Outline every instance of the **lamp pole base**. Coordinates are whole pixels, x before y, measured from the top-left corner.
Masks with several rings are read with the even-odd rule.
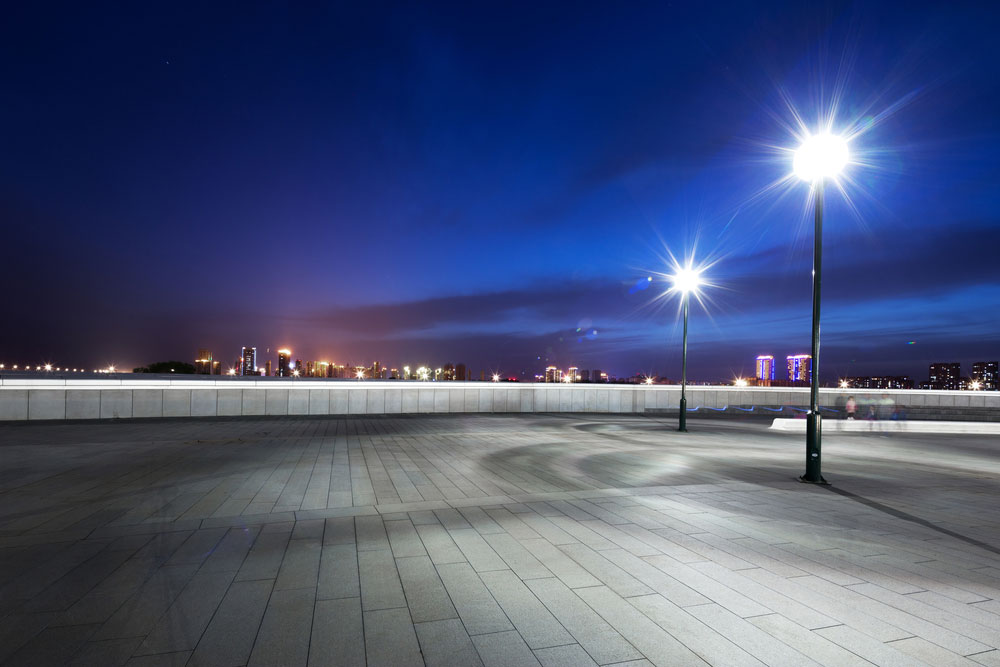
[[[687,432],[686,423],[686,407],[687,403],[686,398],[682,397],[679,404],[679,422],[678,431],[683,432]]]
[[[801,482],[817,484],[830,484],[821,475],[821,416],[816,412],[810,412],[807,416],[806,470],[804,475],[799,478]]]

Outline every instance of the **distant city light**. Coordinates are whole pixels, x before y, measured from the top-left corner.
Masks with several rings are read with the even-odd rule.
[[[744,387],[748,386],[748,382],[747,379],[743,378],[736,378],[734,382],[734,385],[738,387]]]
[[[646,377],[644,380],[644,384],[649,385],[655,384],[654,383],[654,378],[652,377]]]
[[[808,136],[796,151],[793,162],[793,170],[800,179],[812,183],[823,179],[836,177],[848,163],[849,155],[847,143],[843,138],[825,131],[825,133]]]
[[[982,386],[981,382],[977,380],[975,380],[971,382],[969,386],[971,390],[980,390]]]
[[[229,370],[228,368],[227,374],[231,376],[235,376],[236,374],[236,369],[234,368],[230,368]]]
[[[848,380],[844,379],[843,379],[839,381],[839,386],[842,390],[843,389],[849,388],[850,384]]]
[[[495,382],[499,382],[501,378],[501,375],[495,372],[492,376],[492,381]]]
[[[294,377],[298,377],[300,374],[299,370],[298,369],[294,369],[292,372],[292,376]]]
[[[365,370],[359,368],[356,372],[356,378],[359,380],[365,379]]]

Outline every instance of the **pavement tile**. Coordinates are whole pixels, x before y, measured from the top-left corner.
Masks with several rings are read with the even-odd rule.
[[[461,619],[470,635],[474,635],[512,630],[513,626],[483,582],[469,564],[464,563],[437,565],[438,572]]]
[[[512,631],[473,636],[472,639],[485,667],[539,667],[540,664],[518,633]]]
[[[529,647],[533,649],[562,645],[573,643],[573,638],[550,612],[512,571],[498,571],[481,573],[480,577]]]
[[[482,667],[482,662],[476,649],[461,620],[457,619],[445,619],[443,620],[415,623],[415,628],[425,663],[437,667]]]
[[[368,667],[423,667],[424,663],[413,625],[407,610],[403,609],[387,609],[364,612],[364,631],[367,661]]]
[[[288,667],[305,666],[308,658],[316,592],[312,589],[292,589],[290,590],[275,590],[270,597],[247,667]]]

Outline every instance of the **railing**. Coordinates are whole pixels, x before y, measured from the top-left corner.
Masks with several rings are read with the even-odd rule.
[[[0,421],[287,415],[363,415],[441,413],[539,413],[543,412],[676,414],[680,395],[679,385],[570,384],[324,380],[320,379],[261,379],[202,377],[196,379],[126,375],[111,378],[0,378]],[[886,396],[910,412],[926,413],[928,418],[947,418],[940,415],[965,410],[1000,415],[1000,393],[975,391],[865,390],[823,389],[820,397],[826,419],[837,417],[848,394],[856,397],[862,406]],[[784,413],[799,410],[808,403],[808,388],[773,388],[688,385],[689,414],[718,413],[773,416],[779,407]]]

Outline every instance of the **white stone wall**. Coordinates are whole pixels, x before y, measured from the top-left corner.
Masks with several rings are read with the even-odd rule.
[[[679,385],[621,385],[452,382],[444,383],[365,381],[205,379],[201,380],[144,380],[125,377],[118,379],[59,380],[0,378],[0,421],[274,415],[359,415],[374,414],[558,412],[641,413],[650,410],[677,410],[680,394]],[[688,387],[688,409],[720,409],[729,406],[802,406],[808,403],[808,388],[708,387]],[[849,393],[857,397],[891,395],[897,404],[908,407],[979,407],[1000,409],[1000,392],[891,391],[826,389],[821,391],[821,406],[831,406]]]

